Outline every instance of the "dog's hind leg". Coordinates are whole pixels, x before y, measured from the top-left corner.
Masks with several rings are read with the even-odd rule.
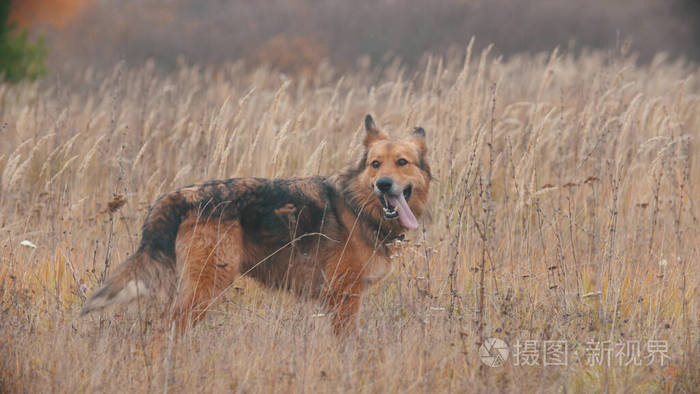
[[[240,224],[234,222],[224,223],[198,222],[192,220],[181,225],[176,244],[176,256],[179,275],[178,287],[172,317],[175,322],[178,332],[182,333],[189,327],[193,326],[203,318],[211,305],[234,280],[240,274],[240,269],[242,245]]]

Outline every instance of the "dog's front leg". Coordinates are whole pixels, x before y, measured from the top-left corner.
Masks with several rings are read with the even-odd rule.
[[[331,287],[332,289],[328,294],[328,308],[332,320],[333,330],[336,335],[345,335],[355,330],[357,325],[357,317],[361,302],[361,296],[363,289],[363,285],[359,275],[351,275],[347,274],[337,283]]]
[[[350,294],[342,293],[331,296],[329,302],[329,312],[333,315],[331,316],[334,334],[341,336],[355,331],[357,324],[357,316],[360,306],[361,294]]]

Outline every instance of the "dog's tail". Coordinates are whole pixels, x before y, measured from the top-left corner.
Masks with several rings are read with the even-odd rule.
[[[175,242],[180,224],[191,206],[182,194],[177,192],[159,198],[149,211],[144,223],[141,243],[136,253],[125,260],[108,278],[102,286],[88,297],[81,310],[81,315],[104,309],[111,306],[129,303],[138,297],[149,298],[161,293],[167,298],[171,298],[175,291]]]
[[[143,250],[139,249],[136,253],[125,260],[109,277],[102,286],[88,297],[81,310],[81,315],[100,310],[111,306],[128,303],[139,297],[149,298],[158,288],[157,279],[163,275],[154,271],[158,269],[158,265],[153,263],[148,255]]]

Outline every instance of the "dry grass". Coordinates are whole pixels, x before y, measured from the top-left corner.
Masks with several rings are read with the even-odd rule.
[[[302,392],[471,391],[694,390],[699,382],[700,234],[700,160],[700,74],[696,67],[659,59],[645,67],[611,54],[593,53],[577,58],[549,55],[516,57],[506,62],[483,54],[468,59],[432,59],[423,71],[414,74],[397,68],[375,71],[364,69],[341,76],[324,66],[310,78],[291,80],[262,68],[247,74],[239,64],[223,69],[184,68],[166,75],[150,66],[137,69],[118,67],[107,77],[87,69],[71,80],[0,87],[0,242],[0,391],[51,391]],[[94,290],[108,262],[113,265],[134,251],[145,210],[156,196],[179,186],[209,179],[250,175],[272,177],[326,173],[339,168],[358,153],[362,118],[369,111],[395,136],[420,123],[428,133],[436,182],[423,226],[395,260],[393,274],[364,298],[359,332],[345,341],[334,337],[320,306],[241,280],[204,321],[180,341],[170,342],[168,330],[142,306],[80,319],[76,314],[84,298],[81,285]],[[508,341],[566,339],[569,350],[569,366],[483,366],[478,355],[478,343],[491,335]],[[582,350],[588,340],[667,339],[671,366],[588,366]],[[107,204],[122,194],[127,204],[113,213]],[[28,239],[36,248],[19,244]]]

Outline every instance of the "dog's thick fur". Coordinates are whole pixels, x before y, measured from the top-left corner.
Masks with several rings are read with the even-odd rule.
[[[160,197],[150,209],[145,220],[141,242],[137,251],[116,269],[101,288],[94,292],[83,305],[82,314],[143,297],[164,294],[172,303],[171,316],[180,332],[203,318],[211,303],[240,275],[249,276],[268,286],[288,289],[299,294],[321,299],[327,303],[335,332],[340,333],[354,327],[363,289],[390,273],[389,251],[385,243],[404,233],[406,229],[399,220],[387,220],[387,206],[376,180],[391,178],[395,189],[408,195],[408,207],[419,218],[426,205],[431,177],[426,157],[427,150],[423,128],[417,128],[404,140],[391,140],[377,128],[369,114],[365,121],[366,133],[362,157],[356,164],[333,176],[283,179],[237,178],[185,187]]]

